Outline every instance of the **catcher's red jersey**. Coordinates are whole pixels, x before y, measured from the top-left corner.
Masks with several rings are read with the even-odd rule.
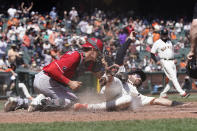
[[[58,81],[64,84],[68,84],[68,83],[75,73],[77,69],[77,67],[83,59],[83,55],[81,54],[77,51],[68,51],[70,52],[66,52],[60,59],[61,60],[56,60],[51,63],[48,65],[44,67],[43,68],[44,72],[48,74],[49,76]]]

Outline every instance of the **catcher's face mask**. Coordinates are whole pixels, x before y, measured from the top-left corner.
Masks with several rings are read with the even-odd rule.
[[[93,48],[83,48],[83,52],[84,51],[88,53],[88,57],[85,58],[85,61],[92,61],[97,62],[101,61],[102,57],[101,53],[97,50]]]
[[[90,47],[94,49],[96,52],[97,50],[97,56],[95,61],[97,61],[95,62],[101,61],[102,57],[103,59],[103,53],[102,55],[104,48],[103,44],[101,40],[96,38],[88,38],[87,41],[87,43],[81,46],[86,47]]]
[[[107,78],[105,77],[101,77],[99,80],[100,86],[102,87],[106,85],[107,83]]]

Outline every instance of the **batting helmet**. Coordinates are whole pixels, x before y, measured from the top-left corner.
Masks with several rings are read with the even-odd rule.
[[[163,29],[161,32],[161,36],[168,36],[168,30],[167,29]]]
[[[82,45],[82,47],[87,48],[93,48],[97,50],[102,52],[103,50],[103,44],[101,40],[96,38],[88,38],[86,41],[86,43]]]
[[[197,79],[197,65],[196,58],[192,58],[194,59],[188,60],[186,67],[186,72],[188,75],[189,76],[192,78],[193,78]]]
[[[140,69],[138,69],[128,72],[128,75],[137,74],[141,77],[142,82],[144,82],[146,80],[146,76],[145,72]]]

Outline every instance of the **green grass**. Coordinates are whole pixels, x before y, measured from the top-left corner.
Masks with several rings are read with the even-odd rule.
[[[185,102],[193,102],[197,101],[197,93],[193,93],[187,98],[182,98],[179,94],[175,93],[177,94],[170,94],[168,95],[168,99],[173,100]],[[155,97],[159,97],[159,95],[152,95]]]
[[[197,101],[197,94],[191,94],[189,97],[185,99],[180,97],[178,94],[175,95],[171,94],[173,95],[169,95],[169,99],[174,100],[186,102],[193,102]]]
[[[144,120],[122,121],[118,121],[98,122],[63,122],[47,123],[43,123],[23,124],[0,124],[0,130],[5,131],[196,131],[197,127],[196,123],[197,119],[164,119],[160,120]]]

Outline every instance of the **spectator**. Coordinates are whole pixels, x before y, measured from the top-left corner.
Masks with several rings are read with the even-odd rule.
[[[51,46],[48,41],[44,41],[43,46],[43,50],[50,50]]]
[[[186,62],[184,58],[182,58],[180,64],[179,62],[180,71],[185,71],[186,69]]]
[[[14,7],[14,5],[10,5],[12,6],[7,10],[9,11],[7,11],[10,19],[15,17],[15,16],[17,12],[17,11]]]
[[[0,60],[0,66],[2,67],[6,67],[6,68],[10,66],[10,64],[5,54],[3,57],[2,55],[2,58]]]
[[[80,29],[81,32],[83,33],[87,33],[87,29],[88,23],[84,18],[84,20],[82,19],[79,23],[78,25]]]
[[[12,25],[14,26],[9,27],[12,28],[8,31],[7,36],[8,39],[11,44],[14,44],[16,42],[17,38],[16,32],[17,34],[16,30],[16,26]]]
[[[69,12],[70,20],[76,22],[77,21],[78,13],[75,8],[76,7],[72,7],[72,10]]]
[[[126,29],[121,29],[119,33],[119,37],[118,35],[119,39],[119,41],[120,45],[124,44],[126,41],[127,35],[128,37]]]
[[[11,47],[12,48],[8,50],[8,60],[10,64],[16,64],[16,59],[19,55],[18,51],[17,53],[17,48],[16,44],[12,44]]]
[[[55,45],[55,40],[57,37],[56,29],[54,28],[52,28],[52,32],[49,36],[49,42],[51,45]]]
[[[159,38],[160,40],[160,35],[158,31],[159,30],[154,30],[153,35],[153,42],[156,42]]]
[[[33,6],[33,2],[30,3],[32,4],[28,7],[25,6],[24,8],[24,4],[26,3],[22,2],[21,4],[22,16],[27,17],[29,17],[30,13],[29,13]]]
[[[42,54],[42,55],[44,58],[44,64],[45,66],[52,62],[52,57],[50,53],[50,50],[44,50]]]
[[[57,20],[57,16],[56,7],[52,7],[52,9],[49,14],[53,21],[56,21]]]
[[[6,55],[7,42],[4,40],[2,35],[0,33],[0,59],[2,59],[2,57]]]
[[[21,50],[18,54],[20,55],[17,57],[16,58],[16,67],[20,67],[18,68],[22,67],[24,68],[28,65],[25,65],[23,58],[23,52]]]
[[[147,44],[152,45],[153,45],[153,29],[151,27],[149,31],[145,31],[148,32],[147,35],[147,42],[146,40]]]
[[[144,52],[150,51],[153,42],[160,37],[159,32],[164,28],[166,28],[172,33],[170,38],[173,42],[177,55],[180,53],[178,49],[188,48],[189,42],[189,35],[190,24],[179,17],[178,21],[174,20],[167,20],[153,19],[148,17],[144,19],[141,17],[117,17],[122,15],[121,14],[115,15],[111,12],[105,12],[99,9],[95,9],[94,13],[89,13],[93,15],[87,15],[86,12],[83,12],[79,15],[74,6],[69,12],[69,13],[65,10],[62,18],[58,18],[57,11],[59,10],[54,8],[51,10],[55,9],[56,18],[57,20],[53,20],[53,16],[48,13],[43,14],[38,12],[32,11],[30,15],[24,16],[22,12],[26,12],[27,15],[33,7],[33,2],[29,7],[24,5],[27,3],[22,2],[20,6],[22,5],[21,12],[22,14],[11,6],[10,10],[14,9],[9,18],[11,19],[3,18],[7,16],[4,13],[4,17],[0,17],[0,30],[3,30],[2,37],[2,41],[7,43],[8,46],[3,49],[6,55],[9,48],[10,43],[16,44],[19,49],[17,50],[22,50],[24,62],[31,65],[32,57],[39,57],[43,59],[39,52],[42,52],[44,50],[51,50],[52,46],[56,46],[59,53],[62,54],[69,50],[73,50],[81,48],[79,42],[83,39],[87,37],[97,37],[103,40],[107,50],[109,50],[113,59],[119,47],[120,43],[124,43],[125,40],[125,32],[137,31],[137,38],[136,42],[129,47],[130,51],[126,55],[126,56],[131,64],[128,68],[130,68],[139,62],[141,67],[143,64],[143,59],[140,55],[142,50]],[[177,35],[177,28],[180,24],[179,31],[181,28],[181,35]],[[36,56],[35,51],[38,52],[38,56]],[[154,69],[158,69],[156,65]],[[67,50],[63,50],[64,47]],[[134,61],[133,58],[137,58]],[[41,65],[41,59],[40,64],[36,65]],[[123,31],[124,33],[120,33]],[[37,49],[38,46],[39,51]]]
[[[29,46],[30,48],[31,43],[30,36],[29,38],[30,33],[28,29],[23,37],[23,45],[22,43],[23,46],[28,48]]]

